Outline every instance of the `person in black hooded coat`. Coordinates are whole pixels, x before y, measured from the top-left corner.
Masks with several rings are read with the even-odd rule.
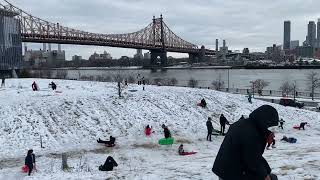
[[[104,165],[99,166],[99,170],[102,171],[112,171],[113,169],[113,168],[118,166],[117,162],[110,156],[108,156],[104,164]]]
[[[25,159],[25,164],[28,168],[29,170],[28,175],[30,176],[35,164],[35,155],[33,154],[33,150],[31,149],[32,150],[28,150],[27,155]]]
[[[240,120],[232,125],[229,129],[217,155],[213,166],[212,171],[223,180],[267,180],[276,179],[275,175],[271,174],[271,169],[269,165],[262,155],[264,152],[266,144],[266,136],[269,127],[277,126],[279,119],[277,110],[271,106],[267,105],[264,105],[255,110],[250,114],[248,119]]]

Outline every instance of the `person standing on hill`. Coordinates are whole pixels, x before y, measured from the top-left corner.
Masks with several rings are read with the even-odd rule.
[[[270,146],[272,145],[272,148],[276,148],[275,145],[275,138],[274,140],[275,136],[274,133],[268,130],[267,135],[266,139],[267,137],[267,150],[270,150]]]
[[[284,130],[283,125],[285,121],[282,119],[280,119],[279,123],[281,124],[279,126],[282,130],[283,128]]]
[[[1,87],[5,87],[5,78],[2,78]]]
[[[208,117],[208,119],[206,123],[207,128],[208,132],[207,137],[207,141],[212,141],[211,138],[211,137],[213,130],[213,126],[211,120],[212,122],[212,118],[210,117]]]
[[[169,129],[168,128],[168,127],[163,124],[162,127],[164,131],[164,135],[166,139],[169,138],[171,138],[171,134]]]
[[[33,151],[31,148],[29,151],[28,149],[27,155],[25,159],[25,164],[28,168],[29,169],[28,176],[30,176],[32,171],[35,166],[35,154],[34,156]]]
[[[278,111],[270,105],[263,105],[251,113],[247,119],[240,120],[231,125],[229,131],[223,141],[215,160],[212,170],[220,179],[227,180],[276,180],[277,178],[275,174],[271,174],[271,169],[268,163],[262,155],[263,155],[265,149],[269,127],[277,126],[279,121]]]
[[[32,83],[32,90],[34,91],[38,91],[38,89],[39,91],[38,86],[35,81]]]
[[[220,123],[221,129],[220,134],[223,135],[225,134],[225,128],[226,124],[229,125],[229,122],[223,114],[221,114],[220,119]]]

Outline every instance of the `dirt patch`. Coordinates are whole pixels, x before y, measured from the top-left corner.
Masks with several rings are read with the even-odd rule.
[[[288,165],[280,167],[282,170],[294,170],[298,168],[296,167],[291,165]]]
[[[143,144],[133,144],[132,146],[136,148],[140,148],[151,149],[157,148],[160,146],[158,144],[154,144],[147,143]]]

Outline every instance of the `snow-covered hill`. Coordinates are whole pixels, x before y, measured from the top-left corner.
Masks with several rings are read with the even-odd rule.
[[[58,86],[58,92],[52,91],[48,86],[50,80],[36,80],[40,87],[40,92],[33,92],[30,87],[34,79],[6,80],[6,88],[0,89],[0,167],[2,168],[0,178],[7,179],[21,179],[26,175],[19,172],[28,148],[33,148],[38,158],[38,172],[33,175],[32,179],[105,179],[109,178],[120,179],[217,179],[211,171],[213,161],[222,141],[222,137],[215,137],[212,143],[206,141],[206,128],[205,124],[208,116],[213,117],[215,127],[218,128],[218,118],[222,112],[231,122],[237,121],[241,115],[249,115],[255,108],[268,103],[256,100],[249,104],[245,96],[229,94],[215,91],[175,87],[146,86],[145,92],[141,86],[131,85],[124,90],[122,98],[118,98],[116,84],[108,83],[54,80]],[[320,143],[318,139],[320,132],[320,117],[318,113],[272,104],[278,110],[280,117],[286,121],[284,130],[275,129],[277,141],[284,135],[296,137],[299,143],[293,145],[277,142],[277,148],[266,152],[265,155],[276,174],[282,179],[320,179]],[[179,143],[185,143],[185,149],[199,151],[195,156],[183,157],[177,156],[177,148],[179,144],[168,147],[159,147],[156,140],[163,137],[161,126],[164,122],[168,126]],[[108,173],[99,172],[96,167],[103,163],[107,155],[112,155],[120,165],[114,172]],[[95,143],[97,138],[105,139],[110,135],[117,137],[117,146],[113,149],[108,149]],[[68,173],[60,170],[61,163],[60,156],[61,152],[69,152],[69,165],[73,167]],[[293,130],[292,126],[306,120],[312,125],[305,131]],[[146,138],[143,134],[143,129],[148,123],[156,130],[152,138]],[[203,98],[207,99],[208,109],[203,109],[195,105]],[[40,136],[42,139],[44,148],[40,148]]]

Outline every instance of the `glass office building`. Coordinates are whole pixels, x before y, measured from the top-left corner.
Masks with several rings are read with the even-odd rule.
[[[4,70],[19,69],[22,62],[22,46],[19,20],[15,18],[17,14],[0,8],[0,70]]]

